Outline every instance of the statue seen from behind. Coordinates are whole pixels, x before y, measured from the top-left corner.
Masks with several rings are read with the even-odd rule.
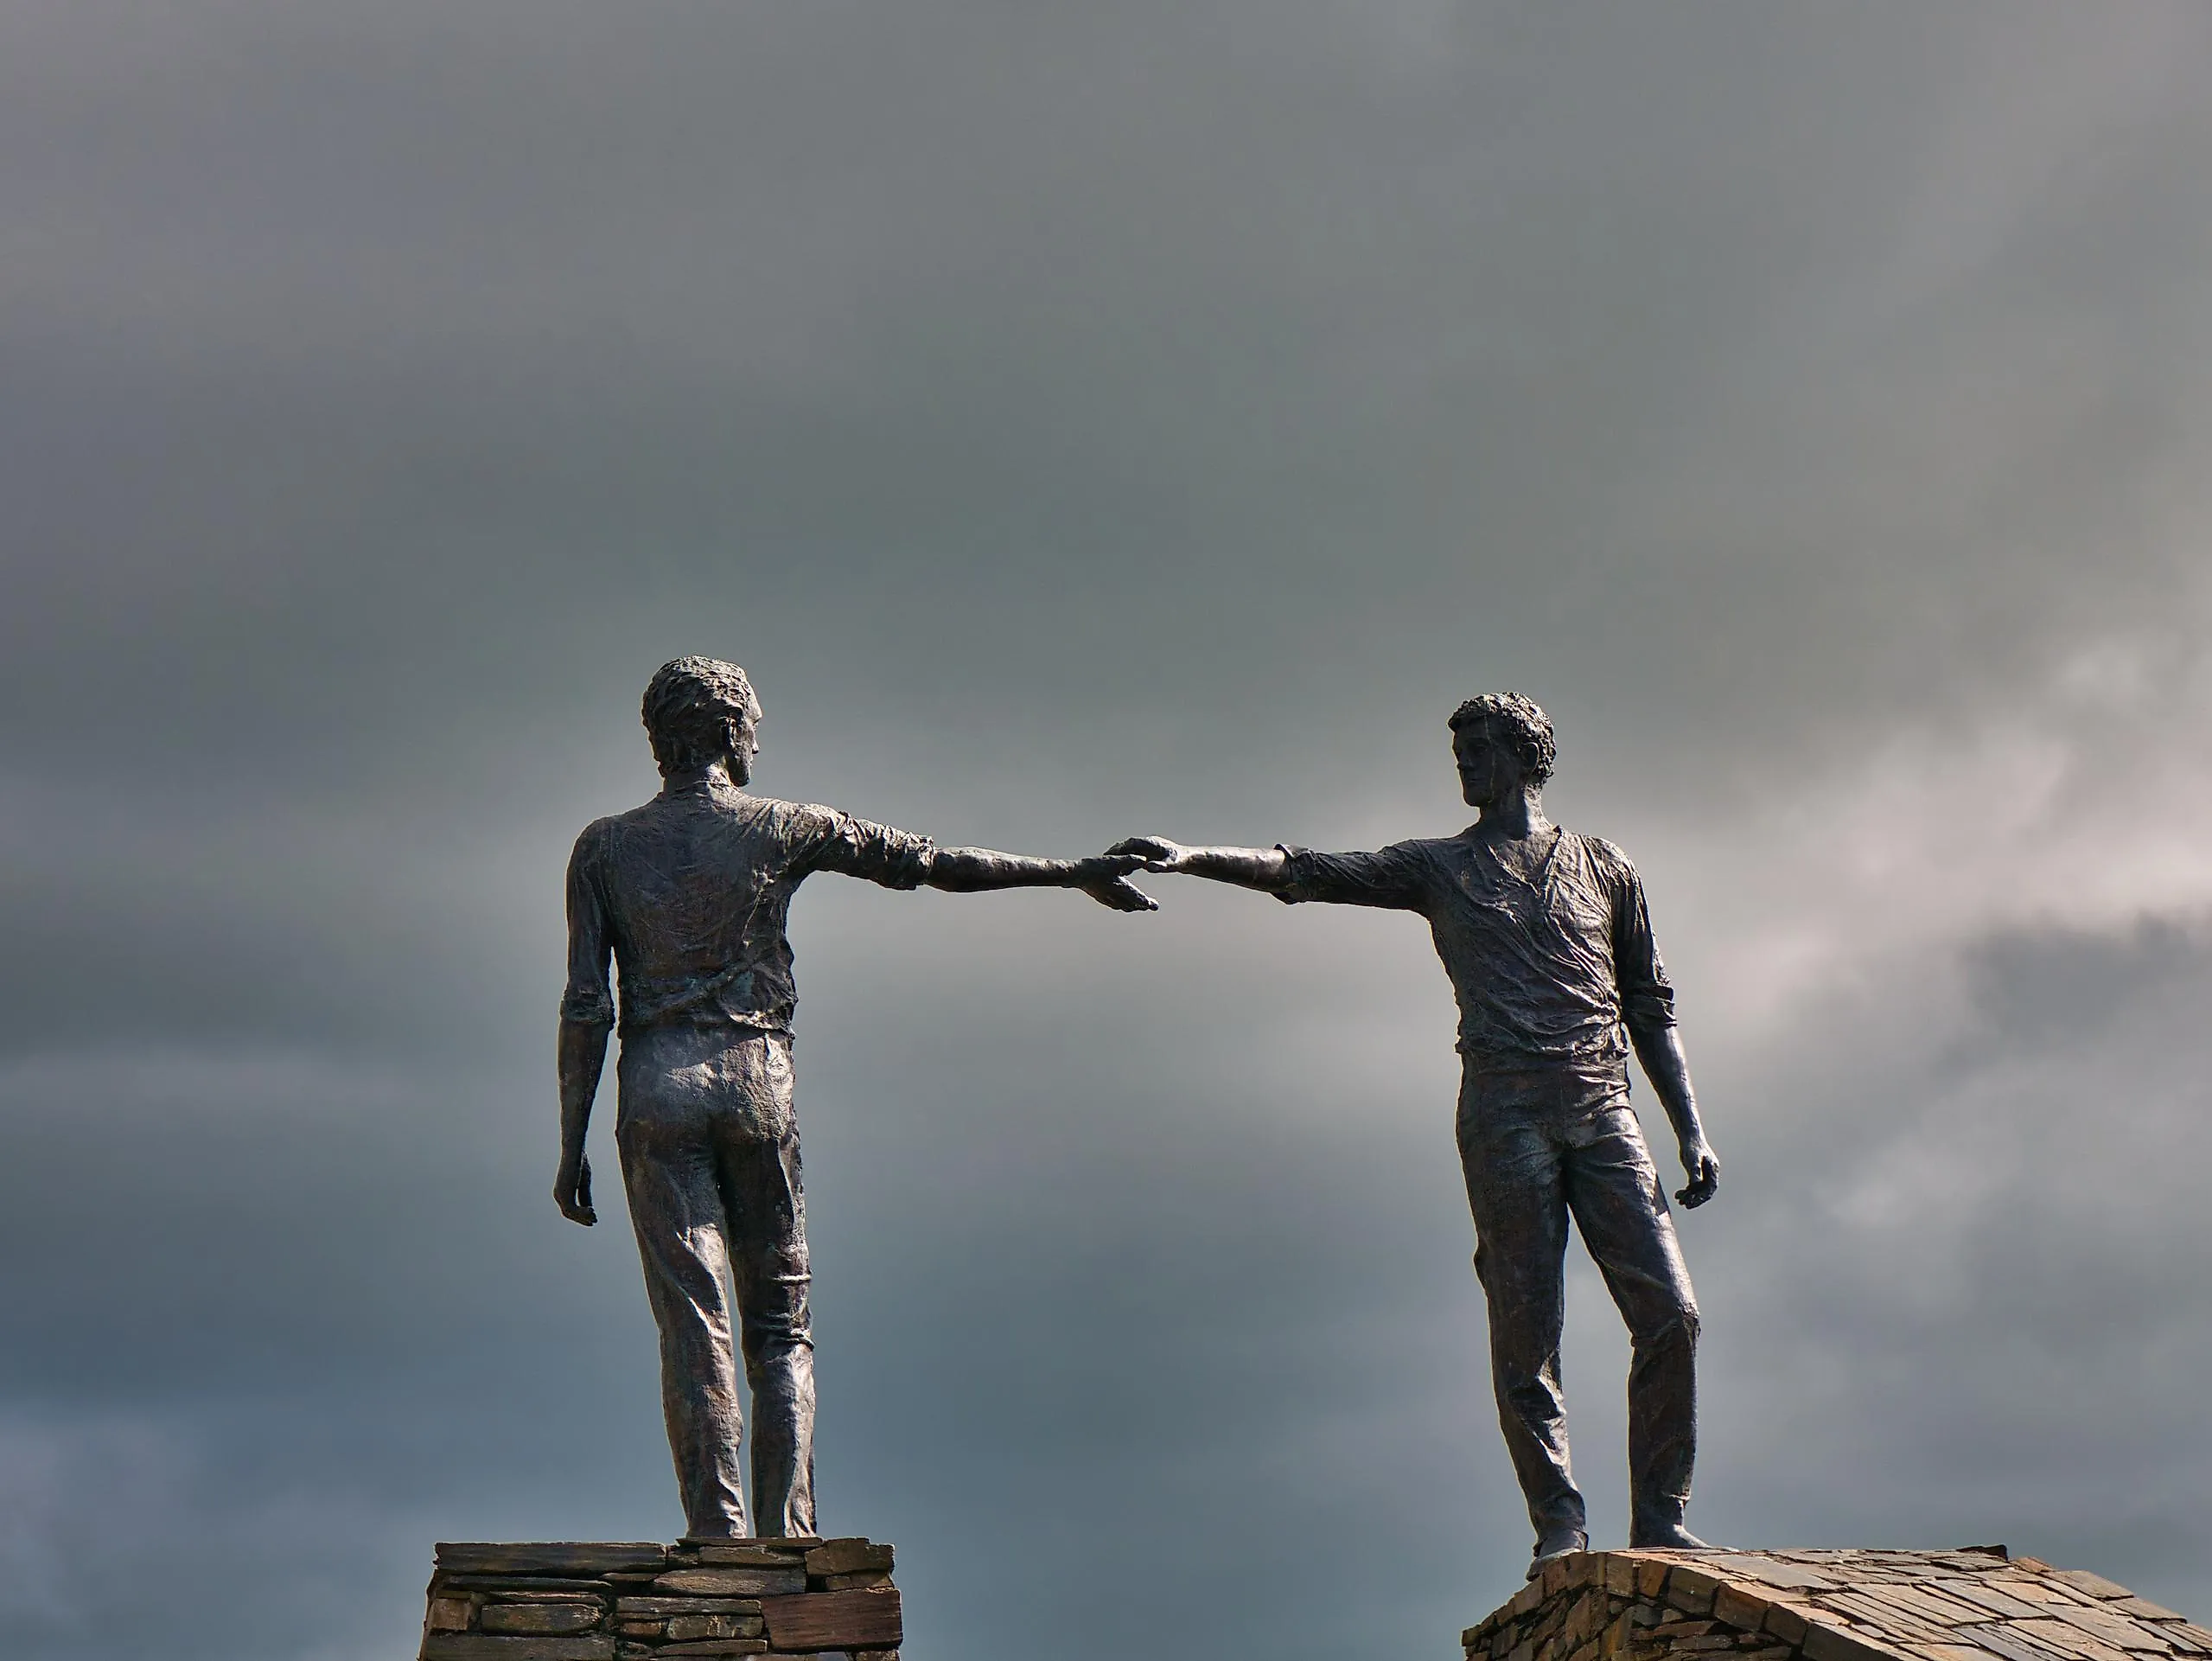
[[[691,656],[664,665],[647,687],[641,713],[664,784],[647,804],[589,826],[577,840],[566,877],[570,961],[558,1037],[562,1151],[553,1194],[564,1215],[583,1225],[595,1223],[585,1135],[611,1032],[619,1028],[617,1148],[650,1300],[660,1330],[663,1406],[690,1538],[813,1536],[813,1438],[815,1400],[805,1204],[793,1093],[792,1019],[796,1000],[786,917],[799,883],[819,872],[861,878],[890,888],[972,891],[1029,886],[1076,887],[1117,911],[1154,909],[1125,877],[1144,862],[1131,854],[1063,861],[933,845],[929,839],[835,810],[749,793],[762,712],[745,674],[736,664]],[[740,1479],[739,1354],[753,1406],[750,1519]],[[619,1013],[609,979],[609,956],[619,971]]]

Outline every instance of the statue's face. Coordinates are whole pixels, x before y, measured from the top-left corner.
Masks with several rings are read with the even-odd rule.
[[[749,720],[734,720],[729,725],[730,746],[726,760],[727,771],[732,783],[742,787],[750,782],[754,761],[760,749],[758,732],[759,717]]]
[[[1453,743],[1456,764],[1461,780],[1463,801],[1470,806],[1484,809],[1509,796],[1521,787],[1524,770],[1517,753],[1495,731],[1493,723],[1486,720],[1468,722],[1455,731]]]

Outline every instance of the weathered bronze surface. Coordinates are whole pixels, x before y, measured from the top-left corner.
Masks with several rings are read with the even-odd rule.
[[[1125,876],[1144,863],[1133,854],[1065,861],[934,845],[927,838],[825,808],[768,799],[749,792],[762,709],[743,671],[727,661],[685,657],[662,667],[647,687],[641,713],[665,783],[650,802],[589,826],[577,840],[568,872],[569,971],[558,1026],[561,1154],[553,1194],[564,1215],[585,1226],[595,1223],[585,1133],[617,1012],[608,960],[620,971],[617,1146],[650,1300],[660,1330],[664,1410],[690,1538],[750,1536],[738,1465],[743,1416],[736,1376],[739,1352],[753,1404],[752,1515],[762,1536],[812,1536],[814,1396],[804,1193],[793,1092],[791,1022],[796,997],[786,923],[792,896],[806,876],[829,871],[904,890],[922,886],[961,892],[1028,886],[1077,887],[1114,910],[1155,909]]]
[[[1149,871],[1191,874],[1272,893],[1285,902],[1329,902],[1412,910],[1425,918],[1457,999],[1463,1071],[1456,1134],[1478,1242],[1475,1263],[1488,1305],[1494,1384],[1501,1421],[1537,1535],[1535,1566],[1588,1544],[1584,1500],[1572,1479],[1559,1370],[1564,1256],[1570,1217],[1601,1269],[1633,1338],[1629,1390],[1633,1546],[1695,1547],[1682,1522],[1694,1460],[1696,1304],[1657,1173],[1629,1102],[1628,1055],[1632,1047],[1673,1127],[1688,1184],[1676,1198],[1692,1209],[1713,1196],[1719,1166],[1703,1131],[1639,877],[1620,849],[1548,822],[1539,800],[1556,755],[1551,723],[1538,706],[1514,693],[1469,700],[1450,722],[1463,797],[1481,816],[1457,837],[1400,842],[1376,852],[1329,854],[1293,848],[1188,847],[1157,835],[1125,840],[1112,853],[1143,855]]]

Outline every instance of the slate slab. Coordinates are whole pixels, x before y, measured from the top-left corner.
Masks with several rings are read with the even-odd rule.
[[[616,1638],[604,1632],[558,1636],[498,1636],[472,1633],[429,1635],[421,1650],[422,1661],[616,1661]]]
[[[543,1635],[582,1632],[599,1627],[606,1613],[602,1605],[577,1602],[528,1602],[488,1605],[479,1613],[476,1625],[486,1633],[517,1635]]]
[[[896,1648],[902,1640],[902,1614],[900,1593],[889,1588],[830,1592],[764,1599],[762,1605],[770,1645],[778,1651]]]
[[[755,1597],[804,1593],[806,1577],[803,1561],[776,1566],[704,1566],[672,1569],[655,1577],[653,1584],[656,1594],[726,1597]]]
[[[597,1577],[616,1570],[660,1569],[668,1561],[667,1549],[655,1543],[440,1543],[436,1549],[438,1568],[457,1574],[502,1574]]]

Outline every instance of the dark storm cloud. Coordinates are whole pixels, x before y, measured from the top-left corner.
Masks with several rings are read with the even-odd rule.
[[[0,1606],[29,1656],[362,1656],[405,1651],[433,1537],[660,1535],[673,1528],[643,1306],[618,1211],[587,1236],[547,1203],[559,866],[576,827],[652,788],[634,700],[653,666],[680,650],[742,657],[768,706],[762,785],[974,842],[1070,853],[1128,832],[1350,846],[1457,827],[1442,718],[1469,691],[1520,685],[1560,721],[1559,814],[1624,842],[1643,864],[1729,1177],[1685,1230],[1712,1336],[1701,1520],[1740,1541],[2013,1542],[2206,1612],[2204,1113],[2212,679],[2205,638],[2208,29],[2188,7],[1149,5],[1059,16],[1010,7],[79,4],[0,18],[0,497],[10,508],[0,652],[0,1102],[10,1204],[0,1211]],[[1171,1653],[1433,1646],[1513,1588],[1526,1541],[1493,1427],[1448,1117],[1450,1000],[1418,926],[1162,882],[1163,915],[1124,920],[1063,896],[894,896],[819,883],[799,903],[802,1045],[831,1514],[901,1543],[915,1653],[1108,1655],[1137,1639]],[[1619,1335],[1578,1259],[1569,1367],[1585,1479],[1604,1527],[1621,1512]]]
[[[2050,1558],[2123,1556],[2196,1594],[2208,1528],[2196,1499],[2208,1476],[2200,1413],[2185,1383],[2212,1364],[2207,1243],[2187,1198],[2208,1153],[2199,1050],[2183,1033],[2212,984],[2203,921],[2190,930],[2160,923],[2108,933],[2036,929],[1975,942],[1967,955],[1974,1019],[1951,1031],[1947,1052],[1935,1067],[1817,1066],[1794,1080],[1805,1103],[1856,1129],[1796,1133],[1826,1154],[1819,1179],[1797,1186],[1795,1225],[1772,1216],[1763,1230],[1773,1262],[1731,1326],[1747,1365],[1731,1399],[1750,1419],[1740,1443],[1748,1488],[1800,1484],[1826,1455],[1874,1461],[1865,1489],[1833,1493],[1832,1530],[1878,1529],[1884,1503],[1926,1537],[1995,1530]],[[2110,1501],[2085,1506],[2076,1497],[2110,1485]],[[2038,1454],[2026,1466],[2007,1453],[2032,1441]]]

